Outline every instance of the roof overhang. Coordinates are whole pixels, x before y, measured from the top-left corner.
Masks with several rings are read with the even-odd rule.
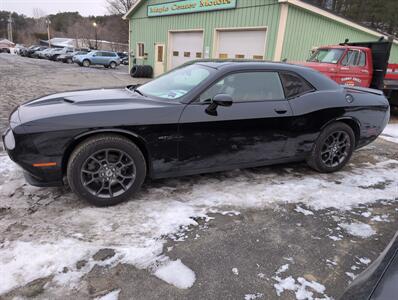
[[[134,4],[128,11],[125,15],[123,15],[122,19],[126,20],[132,13],[141,3],[142,2],[144,1],[140,0],[137,0]]]
[[[279,3],[285,3],[290,4],[311,12],[333,20],[337,22],[341,23],[359,30],[363,32],[367,33],[376,37],[380,37],[383,36],[388,39],[387,35],[368,28],[359,24],[342,17],[310,4],[297,0],[278,0]],[[394,43],[398,45],[398,40],[394,39]]]

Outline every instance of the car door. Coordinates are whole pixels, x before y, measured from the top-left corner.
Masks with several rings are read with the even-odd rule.
[[[338,68],[337,75],[337,82],[344,85],[354,86],[356,85],[354,79],[356,77],[356,73],[354,65],[354,63],[358,55],[358,52],[350,49],[350,50],[346,51],[346,52],[342,59]]]
[[[98,52],[93,53],[92,58],[92,63],[95,64],[101,64],[102,56],[102,52],[98,51]]]
[[[288,120],[292,113],[289,103],[285,99],[281,82],[278,73],[274,71],[246,71],[226,75],[203,92],[197,101],[187,105],[180,119],[179,130],[181,137],[179,145],[179,154],[180,172],[185,173],[194,173],[199,171],[222,170],[237,167],[260,165],[269,161],[283,158],[285,145],[287,140],[287,132]],[[221,94],[229,94],[234,101],[230,107],[217,106],[216,115],[207,113],[206,110],[215,96]]]

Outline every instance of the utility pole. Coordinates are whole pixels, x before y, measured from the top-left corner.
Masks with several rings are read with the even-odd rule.
[[[95,30],[95,50],[98,50],[98,42],[97,27],[97,23],[95,22],[93,22],[93,26]]]
[[[48,42],[50,49],[51,47],[51,42],[50,27],[51,22],[47,17],[46,19],[47,28],[48,38]]]
[[[10,13],[8,20],[7,28],[8,34],[8,40],[12,42],[13,42],[13,30],[12,25],[13,21],[12,18],[12,14]]]

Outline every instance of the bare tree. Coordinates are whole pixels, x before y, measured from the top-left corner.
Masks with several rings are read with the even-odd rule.
[[[112,14],[126,14],[130,8],[134,5],[137,0],[106,0],[106,1],[108,4],[108,11]]]

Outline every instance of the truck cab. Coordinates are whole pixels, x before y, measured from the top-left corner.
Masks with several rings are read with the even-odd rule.
[[[315,50],[311,56],[304,65],[308,66],[321,72],[328,76],[335,81],[340,84],[352,86],[370,87],[373,75],[373,62],[371,50],[365,47],[347,46],[342,46],[331,46],[321,47]]]

